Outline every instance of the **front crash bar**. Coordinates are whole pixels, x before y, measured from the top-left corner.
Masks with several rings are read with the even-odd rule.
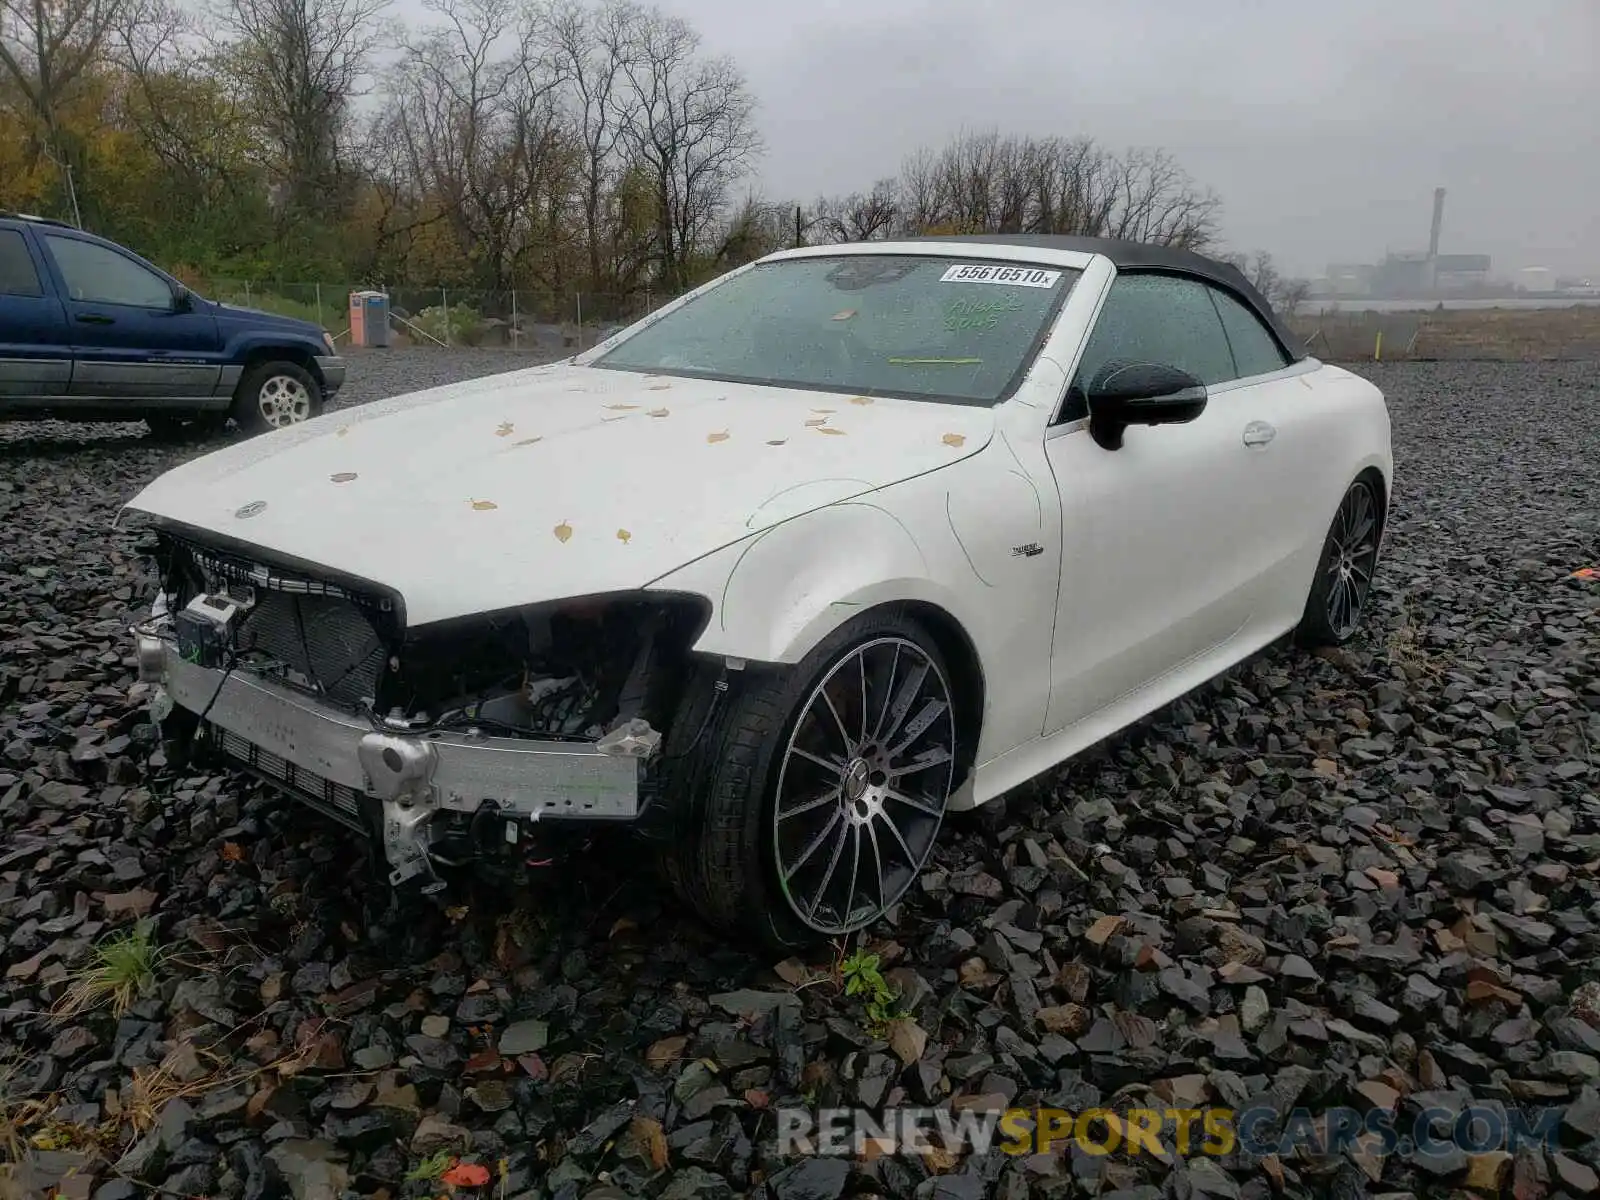
[[[433,871],[428,855],[430,819],[442,810],[472,815],[491,802],[504,817],[535,821],[555,819],[632,820],[639,814],[640,772],[657,738],[612,737],[597,743],[573,743],[436,731],[410,733],[367,720],[244,671],[209,668],[182,659],[174,642],[147,627],[134,630],[141,678],[161,686],[174,704],[304,771],[381,801],[383,846],[393,885]]]

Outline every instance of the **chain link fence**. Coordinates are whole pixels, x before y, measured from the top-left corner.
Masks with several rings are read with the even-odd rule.
[[[1288,320],[1311,354],[1330,362],[1421,359],[1521,361],[1543,359],[1600,359],[1600,305],[1577,305],[1563,308],[1378,311],[1327,310],[1296,315]],[[618,328],[651,313],[678,294],[644,289],[625,294],[528,290],[499,291],[405,286],[388,288],[392,345],[518,349],[556,356],[592,346]],[[355,283],[265,283],[216,279],[201,293],[225,302],[316,322],[338,339],[349,331],[350,293],[369,289]]]
[[[1325,312],[1312,317],[1300,316],[1291,321],[1292,328],[1305,337],[1305,347],[1309,353],[1327,361],[1380,360],[1385,357],[1398,359],[1415,357],[1423,326],[1423,313],[1363,311],[1359,312]]]
[[[331,283],[268,283],[214,279],[203,292],[221,302],[312,321],[339,339],[350,329],[350,295],[365,290],[386,291],[392,316],[391,343],[461,347],[507,348],[549,352],[593,345],[617,328],[642,318],[677,295],[646,290],[624,294],[573,291],[561,294],[531,290],[493,291],[428,287],[373,288],[367,285]]]

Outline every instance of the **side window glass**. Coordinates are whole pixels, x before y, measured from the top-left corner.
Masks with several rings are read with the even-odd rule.
[[[127,257],[101,246],[76,239],[46,234],[45,240],[61,274],[69,296],[75,301],[112,304],[166,310],[172,307],[172,291],[165,280]]]
[[[1191,279],[1157,274],[1119,274],[1105,301],[1086,346],[1062,417],[1065,421],[1088,415],[1082,393],[1101,368],[1114,359],[1135,359],[1184,369],[1209,386],[1237,377],[1224,328],[1204,284]]]
[[[1239,378],[1246,378],[1279,370],[1289,365],[1289,360],[1270,332],[1256,315],[1240,301],[1226,291],[1212,287],[1211,293],[1231,347]]]
[[[16,230],[0,230],[0,295],[40,297],[45,294],[22,233]]]

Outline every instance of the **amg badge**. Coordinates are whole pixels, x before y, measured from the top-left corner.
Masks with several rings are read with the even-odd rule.
[[[1031,543],[1014,547],[1012,552],[1014,556],[1033,557],[1042,553],[1042,547],[1037,543]]]

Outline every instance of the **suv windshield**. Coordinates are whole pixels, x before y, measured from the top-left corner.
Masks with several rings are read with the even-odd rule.
[[[1020,382],[1080,272],[1066,268],[933,256],[850,254],[780,260],[755,267],[716,286],[627,339],[591,364],[603,368],[679,375],[766,385],[988,405],[1006,398]]]

